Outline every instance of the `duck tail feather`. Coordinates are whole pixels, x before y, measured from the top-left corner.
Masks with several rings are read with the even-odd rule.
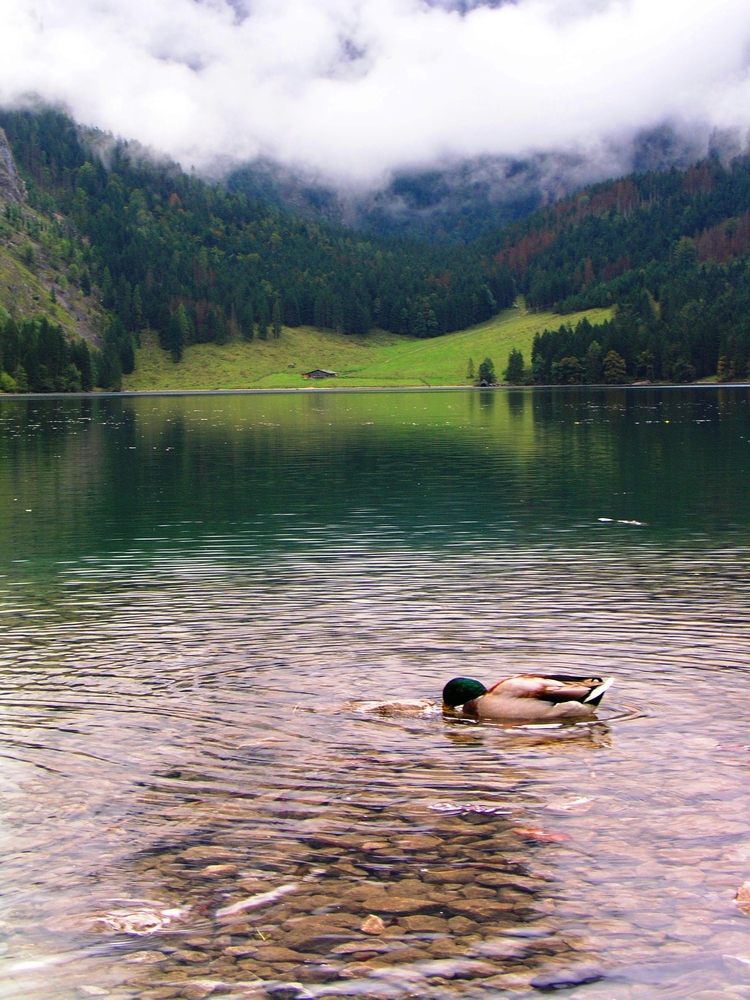
[[[606,679],[595,687],[586,697],[583,702],[587,704],[598,705],[606,692],[614,683],[614,678],[611,677]]]

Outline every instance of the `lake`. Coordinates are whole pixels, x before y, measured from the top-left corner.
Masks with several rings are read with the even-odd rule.
[[[750,872],[750,502],[750,389],[710,387],[223,395],[0,400],[0,927],[0,999],[105,998],[520,997],[564,996],[585,1000],[750,997],[750,906],[734,899]],[[564,727],[508,727],[444,719],[436,706],[413,715],[376,709],[371,702],[439,698],[443,684],[457,673],[492,680],[530,670],[614,676],[596,722]]]

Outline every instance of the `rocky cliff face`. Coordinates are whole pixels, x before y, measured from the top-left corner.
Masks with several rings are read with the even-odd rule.
[[[26,191],[25,186],[16,169],[14,159],[4,131],[0,127],[0,201],[20,203],[26,201]]]

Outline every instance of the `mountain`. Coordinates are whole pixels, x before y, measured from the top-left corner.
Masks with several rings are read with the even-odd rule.
[[[551,195],[550,188],[554,181],[548,177],[548,167],[553,173],[565,170],[560,157],[548,162],[540,157],[525,162],[496,158],[483,158],[440,169],[400,172],[381,188],[373,190],[331,186],[301,172],[295,172],[269,161],[257,161],[232,171],[225,182],[229,191],[259,198],[308,218],[356,230],[370,237],[403,238],[441,244],[468,244],[487,231],[528,214],[543,204]],[[566,193],[582,185],[571,182],[558,187],[558,193]]]
[[[101,384],[112,385],[133,365],[133,340],[145,326],[157,332],[163,345],[178,361],[186,344],[277,336],[283,326],[311,325],[362,334],[374,326],[396,333],[428,337],[483,321],[513,301],[515,291],[507,271],[471,248],[430,247],[411,242],[376,240],[282,210],[265,200],[231,192],[187,174],[174,164],[153,161],[141,148],[81,129],[62,113],[50,109],[36,112],[1,112],[0,117],[16,160],[28,184],[32,206],[70,225],[84,242],[86,277],[113,318],[104,332],[103,360],[99,370]]]
[[[680,128],[668,123],[593,148],[564,153],[540,152],[523,157],[484,156],[420,170],[399,171],[378,189],[360,189],[323,183],[314,173],[291,169],[268,160],[259,160],[231,171],[225,181],[228,191],[244,193],[310,218],[353,228],[369,236],[404,237],[433,243],[466,244],[595,183],[630,174],[685,169],[709,153],[727,161],[740,153],[740,139],[733,133]]]
[[[86,250],[68,221],[56,213],[37,210],[30,205],[26,186],[18,171],[6,134],[0,127],[0,391],[66,391],[91,388],[93,384],[92,348],[96,350],[105,320],[104,311],[81,280]]]
[[[616,318],[598,330],[563,330],[539,339],[532,361],[533,381],[601,381],[603,357],[611,350],[617,355],[618,375],[609,380],[652,379],[683,381],[717,375],[722,379],[747,377],[750,351],[750,156],[738,156],[725,164],[716,155],[683,170],[637,174],[592,187],[485,238],[481,245],[498,265],[509,268],[530,306],[568,311],[606,305],[618,305]]]
[[[750,158],[732,153],[731,137],[716,142],[713,155],[686,168],[668,167],[680,143],[664,131],[644,140],[643,157],[659,167],[557,195],[583,178],[581,162],[464,164],[445,171],[395,178],[379,206],[400,204],[406,232],[430,228],[431,242],[369,234],[340,225],[346,210],[368,217],[364,207],[266,167],[223,184],[208,182],[153,157],[141,147],[80,127],[58,110],[0,111],[0,125],[8,136],[0,145],[0,367],[3,388],[68,389],[89,384],[116,387],[133,366],[141,330],[153,330],[177,363],[190,343],[274,339],[284,327],[309,326],[365,335],[372,328],[419,337],[432,337],[483,322],[523,293],[528,306],[567,312],[594,307],[615,307],[614,318],[595,328],[586,323],[538,335],[531,358],[512,357],[511,379],[534,383],[747,377],[750,352]],[[379,221],[372,201],[369,228],[388,231],[401,227]],[[463,245],[473,228],[483,235]],[[528,213],[533,201],[551,202]],[[446,244],[434,222],[441,218]]]

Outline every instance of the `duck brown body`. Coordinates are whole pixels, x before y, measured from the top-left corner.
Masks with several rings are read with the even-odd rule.
[[[487,690],[481,683],[470,678],[455,678],[446,685],[443,692],[443,707],[473,718],[509,722],[538,722],[592,718],[603,695],[613,682],[611,678],[529,674],[522,674],[503,679]]]

